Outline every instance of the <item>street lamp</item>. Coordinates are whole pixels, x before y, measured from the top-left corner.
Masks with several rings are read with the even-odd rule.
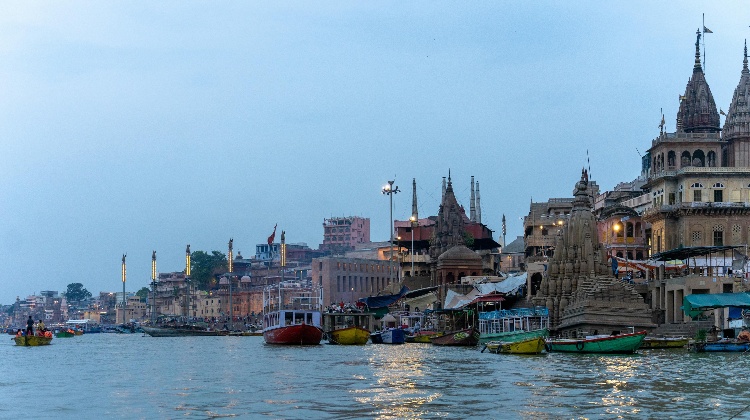
[[[152,325],[155,324],[155,297],[156,275],[156,253],[155,249],[152,253],[152,272],[151,274],[152,280],[151,284],[152,288],[151,313],[151,321]]]
[[[126,319],[125,321],[126,313],[126,300],[125,295],[126,273],[126,254],[123,254],[122,259],[122,273],[123,295],[123,324],[126,324]]]
[[[389,283],[393,282],[392,281],[393,266],[393,233],[394,229],[393,224],[393,194],[400,192],[397,185],[394,187],[395,180],[389,180],[387,185],[382,188],[382,193],[388,195],[390,199],[390,224],[389,228],[390,230],[389,234],[390,242],[390,250],[389,273]]]
[[[233,238],[230,238],[228,245],[228,267],[229,271],[228,275],[229,285],[229,307],[230,319],[229,328],[231,332],[233,329],[233,311],[232,288],[232,283],[233,261],[233,254],[232,256],[233,248]]]
[[[411,274],[413,278],[415,276],[414,267],[414,230],[418,223],[417,220],[416,216],[412,215],[409,220],[410,220],[411,224]]]
[[[190,278],[191,272],[191,262],[190,245],[188,244],[186,248],[186,267],[185,271],[186,275],[185,279],[187,286],[188,291],[187,296],[187,315],[189,321],[190,315],[190,300],[192,291]]]

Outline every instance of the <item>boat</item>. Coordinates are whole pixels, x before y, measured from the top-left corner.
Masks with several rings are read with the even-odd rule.
[[[386,329],[372,333],[370,336],[373,344],[405,344],[406,333],[404,329],[398,328],[388,328]]]
[[[540,354],[545,348],[545,338],[538,336],[518,341],[505,342],[503,341],[493,341],[485,344],[485,346],[482,350],[482,352],[486,349],[493,353],[522,354]]]
[[[269,286],[263,290],[263,336],[266,344],[293,345],[318,345],[322,339],[323,333],[322,322],[322,290],[317,287],[303,287],[295,283],[280,282],[277,286]]]
[[[623,354],[630,354],[635,352],[641,344],[647,333],[646,330],[632,333],[605,336],[605,335],[590,336],[580,339],[548,339],[546,343],[546,351],[551,352],[588,353]]]
[[[141,326],[142,331],[152,337],[170,337],[193,336],[224,336],[229,335],[229,331],[225,330],[221,330],[211,329],[204,326],[184,324],[186,325],[183,325],[151,327]]]
[[[374,322],[374,314],[362,312],[328,312],[323,314],[323,327],[325,336],[330,344],[353,345],[364,345],[370,340],[370,329]]]
[[[719,341],[695,342],[690,345],[691,350],[697,352],[746,352],[750,350],[750,342],[746,341],[740,341],[729,339],[724,339]]]
[[[406,335],[405,342],[410,343],[431,343],[431,338],[443,336],[444,334],[443,332],[431,331],[419,331],[410,335]]]
[[[444,346],[476,346],[479,339],[479,331],[473,327],[447,333],[441,336],[435,337],[431,337],[430,340],[433,345]]]
[[[549,334],[549,310],[545,307],[537,307],[533,308],[523,308],[504,310],[498,310],[479,312],[479,330],[480,334],[479,341],[479,345],[494,341],[518,341],[538,337],[547,337]]]
[[[690,339],[683,337],[645,337],[641,344],[639,348],[642,349],[667,349],[684,348],[688,343]]]
[[[53,338],[51,332],[49,335],[45,336],[32,335],[26,336],[27,335],[16,336],[13,338],[17,346],[38,346],[47,345],[51,344]]]
[[[55,333],[55,337],[60,338],[67,338],[74,337],[75,335],[75,333],[69,330],[60,330]]]

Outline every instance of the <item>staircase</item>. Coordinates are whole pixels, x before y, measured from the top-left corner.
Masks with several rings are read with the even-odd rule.
[[[696,333],[699,329],[709,330],[713,325],[713,321],[708,320],[696,321],[685,323],[661,324],[648,335],[655,336],[675,336],[673,337],[681,336],[690,338],[695,337]]]

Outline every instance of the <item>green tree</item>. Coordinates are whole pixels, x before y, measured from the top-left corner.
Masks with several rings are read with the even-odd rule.
[[[145,287],[142,287],[141,289],[136,292],[136,296],[138,296],[142,302],[146,302],[151,292],[149,288]]]
[[[203,290],[208,290],[215,285],[215,275],[227,271],[227,259],[225,254],[214,250],[211,254],[201,251],[192,252],[191,257],[191,279],[198,289]]]
[[[81,283],[72,283],[67,285],[67,290],[65,294],[66,299],[71,302],[79,302],[89,298],[92,296],[90,292],[84,288]]]
[[[469,232],[465,231],[463,233],[465,246],[471,248],[474,246],[475,240],[474,236]]]

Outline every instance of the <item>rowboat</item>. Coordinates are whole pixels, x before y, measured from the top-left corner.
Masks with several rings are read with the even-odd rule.
[[[62,330],[55,333],[55,337],[60,338],[67,338],[74,337],[75,334],[72,332],[64,330]]]
[[[493,341],[486,344],[485,348],[491,352],[496,353],[519,354],[539,354],[545,349],[545,341],[543,337],[533,337],[521,341],[509,342],[497,341]]]
[[[719,340],[721,341],[705,342],[697,342],[691,345],[691,350],[698,352],[747,352],[750,348],[750,342],[745,341],[727,340]]]
[[[641,344],[647,333],[645,330],[639,332],[607,336],[593,336],[582,339],[553,339],[547,340],[546,347],[547,351],[552,352],[585,353],[631,354],[635,352]]]
[[[683,348],[688,344],[689,340],[688,338],[680,337],[645,337],[639,348],[642,349],[668,349]]]
[[[430,340],[433,345],[444,346],[476,346],[479,338],[479,331],[474,328],[468,328],[462,330],[454,331],[438,337],[431,337]]]
[[[373,314],[360,312],[350,313],[328,312],[323,314],[323,325],[324,333],[330,344],[353,345],[365,345],[370,338],[370,326],[374,323],[374,318]]]
[[[13,338],[17,346],[38,346],[47,345],[51,344],[53,338],[50,336],[48,337],[32,335],[27,336],[17,336]]]
[[[524,330],[509,331],[505,332],[495,333],[490,336],[480,335],[479,345],[492,342],[508,342],[523,341],[540,337],[545,338],[549,336],[549,329],[544,328],[530,331]]]
[[[411,335],[407,335],[404,340],[408,343],[431,343],[431,338],[435,337],[439,337],[445,334],[443,332],[429,331],[420,331]]]

